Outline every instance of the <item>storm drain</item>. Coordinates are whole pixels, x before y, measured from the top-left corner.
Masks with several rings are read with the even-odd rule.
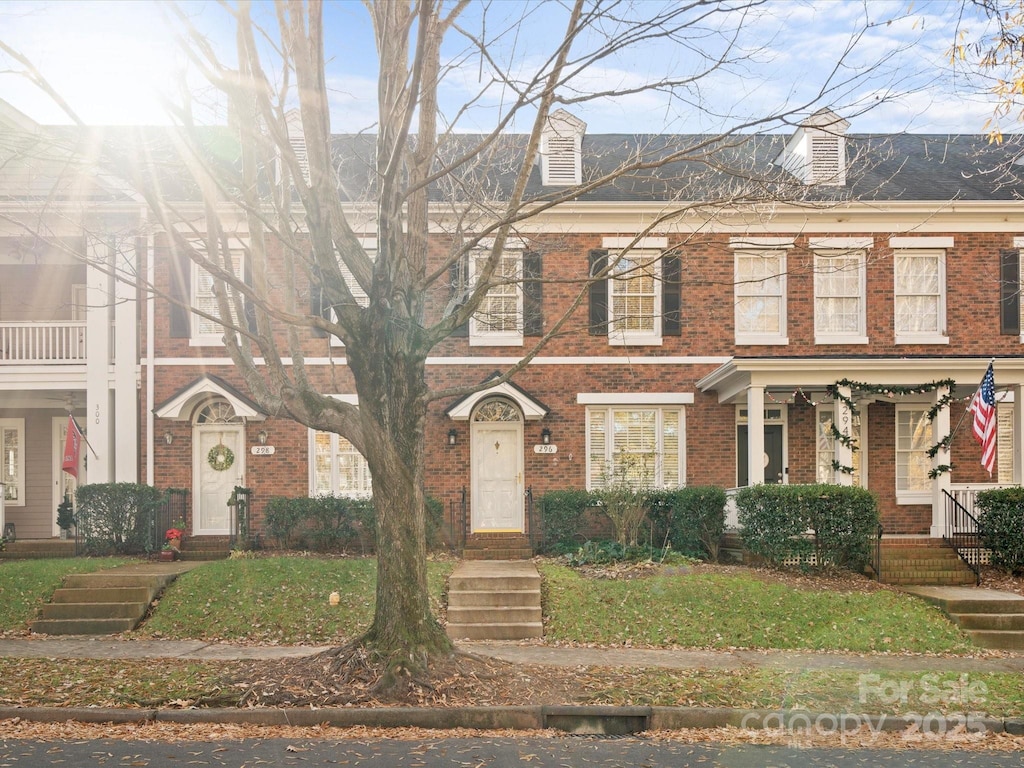
[[[562,706],[561,706],[542,707],[543,726],[569,733],[583,735],[624,735],[648,731],[651,712],[649,707]]]

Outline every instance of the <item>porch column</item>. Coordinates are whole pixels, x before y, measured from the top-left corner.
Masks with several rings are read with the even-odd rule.
[[[87,347],[86,374],[86,418],[81,425],[88,441],[87,454],[87,478],[90,483],[104,483],[113,481],[113,445],[111,429],[110,387],[109,374],[111,358],[110,342],[111,328],[111,299],[109,269],[111,262],[111,250],[108,243],[89,236],[87,243],[87,263],[86,272],[87,290],[86,325]]]
[[[748,482],[749,486],[763,484],[765,480],[764,450],[764,400],[765,390],[764,386],[750,385],[747,390]]]
[[[1013,483],[1018,484],[1024,484],[1024,435],[1024,385],[1018,384],[1012,387],[1014,398],[1012,435],[1014,443],[1013,458]]]
[[[834,416],[834,422],[839,434],[843,436],[843,440],[834,439],[834,459],[841,467],[853,467],[853,450],[848,443],[852,437],[853,414],[849,404],[853,392],[849,386],[837,386],[838,396],[835,401]],[[835,480],[838,485],[851,486],[854,479],[852,473],[836,469]]]
[[[949,492],[951,488],[951,472],[943,471],[932,481],[932,522],[930,536],[937,538],[942,537],[946,531],[945,510],[946,504],[944,491]],[[949,407],[939,408],[933,422],[933,438],[936,443],[950,434],[951,428]],[[933,469],[950,465],[950,453],[947,445],[939,448],[932,462]],[[947,387],[939,387],[933,395],[933,406],[947,396],[949,391]]]
[[[115,452],[113,469],[115,482],[139,482],[138,459],[138,334],[139,321],[134,287],[118,279],[114,284],[114,347],[113,351],[114,375],[113,407]],[[129,239],[118,248],[113,255],[118,274],[129,275],[140,274],[134,239]]]

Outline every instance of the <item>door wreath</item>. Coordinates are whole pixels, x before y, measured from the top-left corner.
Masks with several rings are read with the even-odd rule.
[[[219,444],[211,448],[207,456],[208,465],[215,471],[224,471],[228,469],[233,465],[235,457],[233,451],[228,447],[223,444]]]

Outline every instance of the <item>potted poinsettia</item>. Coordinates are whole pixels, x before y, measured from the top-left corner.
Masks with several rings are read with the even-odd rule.
[[[166,546],[176,551],[179,551],[181,546],[181,541],[184,535],[182,529],[176,527],[172,527],[165,532]]]

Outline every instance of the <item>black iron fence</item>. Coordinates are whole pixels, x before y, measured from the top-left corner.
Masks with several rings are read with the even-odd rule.
[[[230,513],[230,522],[229,545],[230,549],[249,549],[258,548],[251,535],[251,519],[252,489],[236,486],[228,502]]]

